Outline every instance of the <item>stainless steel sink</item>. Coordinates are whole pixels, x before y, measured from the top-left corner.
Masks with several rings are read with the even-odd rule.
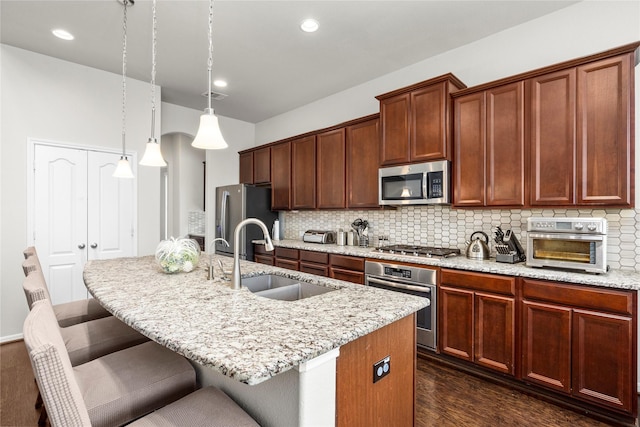
[[[277,275],[269,274],[244,278],[241,279],[241,286],[247,288],[254,293],[271,289],[295,284],[299,283],[299,280]]]
[[[310,283],[304,282],[286,277],[277,275],[266,274],[266,275],[257,276],[241,279],[241,285],[247,288],[256,295],[267,298],[288,301],[294,301],[330,292],[336,289]]]

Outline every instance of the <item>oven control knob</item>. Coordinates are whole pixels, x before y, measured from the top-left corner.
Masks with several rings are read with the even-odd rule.
[[[578,230],[582,230],[584,227],[585,226],[581,223],[576,223],[574,226],[575,229]]]
[[[400,254],[402,255],[406,255],[406,251],[401,251]]]
[[[414,251],[413,254],[413,256],[419,256],[419,253],[416,251]]]
[[[587,225],[588,230],[592,232],[597,230],[597,225],[593,223],[591,223]]]

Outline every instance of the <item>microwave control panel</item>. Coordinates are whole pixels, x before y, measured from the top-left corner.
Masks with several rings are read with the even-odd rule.
[[[444,185],[443,171],[439,171],[435,172],[427,172],[427,198],[431,199],[440,198],[444,197]]]

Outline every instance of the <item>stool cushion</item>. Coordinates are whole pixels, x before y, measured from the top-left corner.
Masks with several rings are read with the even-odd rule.
[[[76,366],[85,363],[102,356],[130,347],[146,342],[149,339],[137,332],[115,317],[112,316],[81,323],[60,329],[72,366]]]
[[[80,389],[93,427],[120,425],[170,403],[192,392],[196,387],[195,371],[187,360],[168,349],[153,342],[146,343],[111,354],[73,368]]]
[[[53,308],[60,327],[67,327],[76,324],[110,316],[111,314],[93,298],[92,298],[54,305]]]
[[[222,391],[213,387],[206,387],[195,392],[136,421],[128,426],[133,427],[181,427],[185,426],[196,427],[260,427],[257,423],[230,398]]]

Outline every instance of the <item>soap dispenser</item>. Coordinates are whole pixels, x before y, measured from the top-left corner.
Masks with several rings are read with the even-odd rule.
[[[273,226],[272,233],[272,240],[280,240],[280,230],[279,219],[275,219]]]

